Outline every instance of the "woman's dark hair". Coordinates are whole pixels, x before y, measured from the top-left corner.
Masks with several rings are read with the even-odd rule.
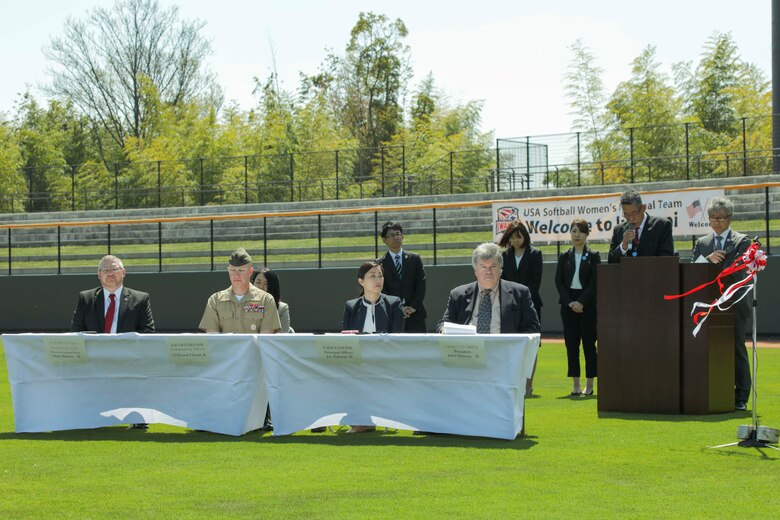
[[[381,264],[375,261],[367,261],[362,264],[358,270],[357,275],[357,279],[364,279],[366,273],[375,267],[379,267],[380,271],[383,271]],[[359,295],[362,296],[364,293],[362,286],[361,286]]]
[[[253,273],[250,278],[251,283],[254,285],[255,281],[260,274],[264,275],[268,284],[267,292],[272,295],[276,303],[277,309],[281,301],[280,284],[278,276],[271,268],[264,267]]]
[[[575,218],[570,225],[572,229],[576,227],[583,233],[588,236],[590,231],[589,225],[587,221],[581,218]]]
[[[531,240],[528,229],[527,223],[522,219],[515,219],[505,230],[499,242],[499,246],[504,247],[508,247],[511,236],[517,232],[521,234],[524,240],[524,247],[529,247],[531,244]]]

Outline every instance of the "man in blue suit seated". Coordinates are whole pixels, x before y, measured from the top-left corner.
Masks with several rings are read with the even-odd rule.
[[[451,291],[443,318],[438,323],[437,330],[441,332],[444,322],[450,322],[465,325],[475,325],[479,334],[518,333],[540,333],[540,323],[533,305],[530,290],[524,285],[501,279],[503,259],[498,246],[493,243],[483,243],[474,250],[472,257],[472,263],[477,281],[457,287]]]

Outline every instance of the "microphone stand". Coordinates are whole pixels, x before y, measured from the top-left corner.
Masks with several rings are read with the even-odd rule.
[[[752,401],[752,425],[741,425],[738,429],[737,436],[741,441],[714,446],[707,447],[715,449],[733,446],[760,448],[770,448],[780,451],[780,448],[771,445],[770,443],[777,443],[778,430],[766,427],[759,427],[757,413],[757,394],[756,390],[757,362],[757,289],[758,275],[756,274],[753,282],[752,299],[752,363],[753,361],[752,372],[751,397]]]

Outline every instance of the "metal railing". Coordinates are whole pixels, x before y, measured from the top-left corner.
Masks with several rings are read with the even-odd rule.
[[[450,263],[468,263],[473,249],[478,243],[492,240],[492,205],[502,200],[478,200],[429,204],[222,215],[49,223],[26,222],[0,225],[0,269],[2,275],[93,271],[98,258],[106,254],[118,254],[135,271],[187,271],[220,269],[232,250],[240,246],[250,249],[256,262],[281,268],[305,267],[312,268],[353,266],[359,260],[376,258],[382,245],[378,235],[384,220],[401,220],[408,234],[406,246],[420,253],[427,265]],[[726,187],[726,191],[738,207],[734,228],[762,240],[764,252],[771,254],[772,241],[780,234],[780,183],[766,183],[761,185],[749,184]],[[539,244],[549,261],[555,259],[561,250],[561,242]],[[692,246],[695,237],[675,237],[683,257]],[[599,251],[607,251],[606,241],[594,241],[592,245]]]
[[[214,205],[315,200],[328,200],[506,191],[527,189],[755,175],[772,173],[771,117],[736,119],[727,133],[713,134],[701,123],[629,128],[617,128],[598,131],[498,139],[495,148],[450,151],[426,160],[428,149],[405,145],[330,151],[298,151],[287,153],[125,163],[50,166],[14,172],[24,180],[25,189],[7,187],[0,196],[0,212],[69,211]]]

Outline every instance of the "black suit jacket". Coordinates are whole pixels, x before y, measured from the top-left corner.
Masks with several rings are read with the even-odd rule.
[[[151,333],[156,332],[152,314],[149,294],[124,287],[118,301],[119,305],[119,311],[117,325],[117,333],[128,332]],[[76,308],[71,323],[71,332],[77,332],[91,331],[98,333],[103,333],[105,321],[105,308],[103,287],[80,292]]]
[[[596,277],[597,267],[601,262],[599,252],[585,246],[579,268],[579,279],[583,289],[576,301],[580,302],[585,308],[596,304]],[[559,304],[568,306],[573,300],[570,295],[570,290],[576,268],[575,263],[576,258],[574,248],[572,248],[560,255],[556,269],[555,282],[559,295]]]
[[[527,247],[520,261],[520,266],[516,265],[514,248],[510,246],[502,253],[503,259],[502,278],[525,286],[529,288],[534,305],[537,310],[541,309],[543,304],[540,295],[540,288],[542,280],[543,266],[543,261],[542,252],[538,249],[532,246]]]
[[[731,266],[737,259],[743,255],[750,245],[751,241],[749,237],[732,229],[727,237],[725,242],[722,247],[726,254],[723,261],[719,266],[721,270]],[[697,239],[692,254],[692,261],[696,261],[699,256],[707,256],[714,252],[714,233],[711,232]],[[744,319],[748,317],[751,311],[751,298],[748,296],[739,301],[734,307],[736,316]],[[744,272],[739,274],[729,276],[723,281],[728,285],[733,284],[744,276]],[[740,290],[736,296],[741,295],[743,290]]]
[[[404,250],[402,254],[402,277],[399,278],[394,261],[389,251],[376,261],[383,266],[384,282],[383,293],[401,298],[406,306],[413,307],[417,311],[410,316],[409,320],[423,320],[428,316],[423,302],[426,292],[426,278],[422,261],[419,255]]]
[[[532,300],[530,291],[526,286],[501,279],[498,284],[501,314],[501,333],[540,333],[540,324]],[[469,324],[472,319],[478,288],[477,281],[454,288],[450,293],[446,309],[444,315],[437,325],[437,330],[441,331],[444,322],[450,322],[460,324]]]
[[[380,298],[375,307],[376,332],[381,333],[402,333],[404,330],[404,324],[403,311],[400,298],[383,294],[381,294]],[[362,331],[366,316],[367,308],[362,302],[362,297],[346,301],[342,324],[342,330],[355,330]]]
[[[644,227],[640,232],[640,240],[637,249],[637,256],[674,256],[674,245],[672,235],[672,224],[668,219],[653,217],[648,214]],[[615,228],[612,239],[608,256],[608,263],[619,263],[621,257],[624,256],[621,252],[619,247],[622,242],[624,233],[628,227],[627,220]]]

